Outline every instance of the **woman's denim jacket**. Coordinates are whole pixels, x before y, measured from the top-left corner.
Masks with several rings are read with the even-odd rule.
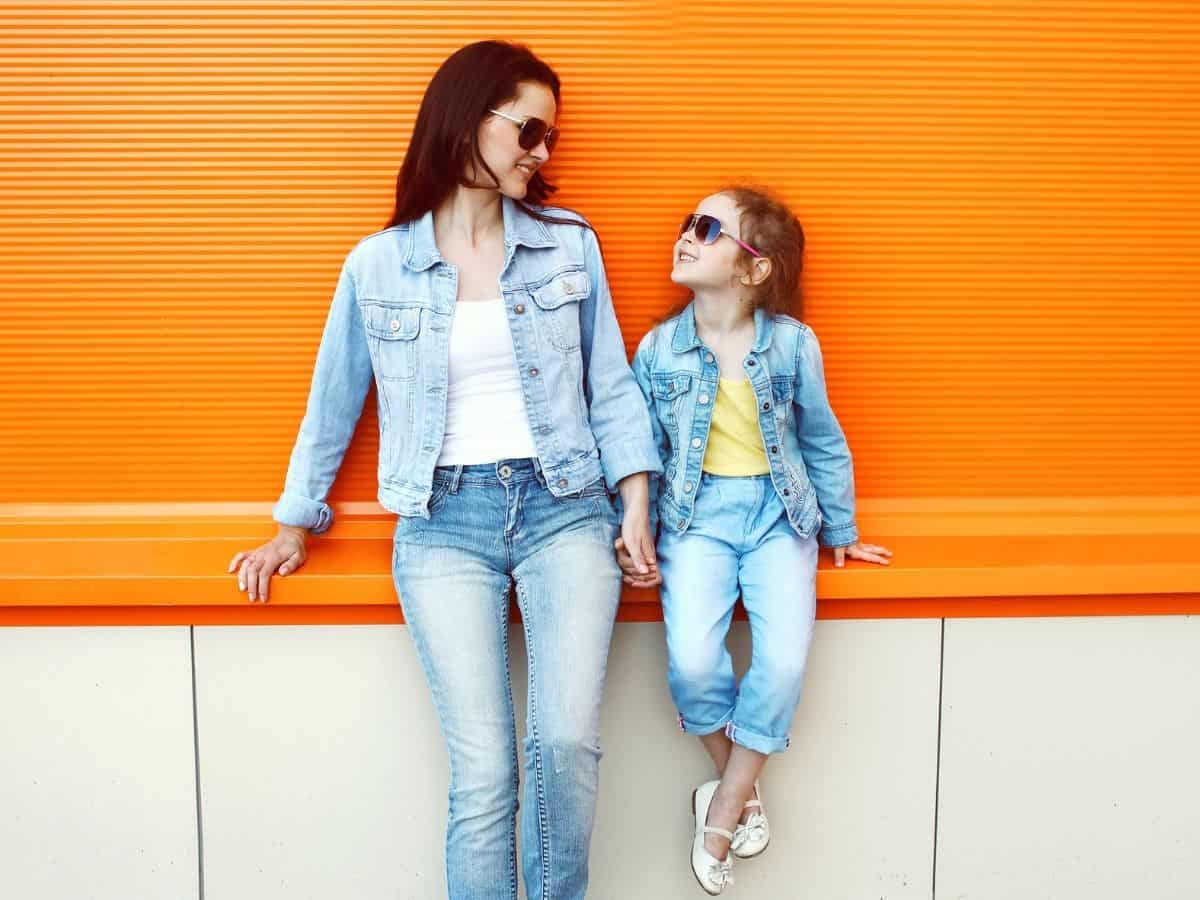
[[[819,530],[820,542],[827,546],[846,546],[857,540],[852,459],[845,437],[827,399],[819,342],[810,328],[789,316],[769,316],[760,309],[755,312],[755,342],[741,365],[757,397],[759,425],[774,486],[785,507],[791,525],[804,538]],[[716,358],[697,336],[692,303],[679,315],[657,326],[642,339],[634,360],[634,371],[651,414],[652,427],[666,471],[662,479],[652,479],[661,527],[683,533],[691,521],[706,449],[719,376]]]
[[[359,418],[370,383],[375,382],[379,414],[378,501],[398,515],[428,517],[433,473],[444,439],[448,377],[449,334],[457,296],[457,269],[441,259],[435,243],[432,213],[365,237],[345,258],[317,355],[306,411],[290,459],[284,490],[273,510],[275,521],[323,533],[332,523],[332,511],[325,501]],[[541,223],[506,197],[502,200],[505,254],[499,285],[507,312],[531,431],[547,487],[554,496],[570,496],[603,477],[613,491],[624,476],[641,471],[662,472],[647,412],[628,363],[596,237],[589,227]],[[545,209],[558,218],[580,218],[567,210]]]

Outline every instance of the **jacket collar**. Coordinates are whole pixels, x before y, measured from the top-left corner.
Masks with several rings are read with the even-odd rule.
[[[533,248],[556,248],[557,243],[545,223],[528,215],[512,198],[501,196],[505,247],[523,246]],[[405,265],[414,271],[424,271],[443,261],[436,244],[432,210],[409,224],[408,232],[409,238],[407,252],[404,261]]]
[[[676,321],[672,342],[673,351],[682,353],[700,347],[702,343],[696,332],[694,302],[688,304]],[[756,353],[763,353],[770,345],[774,324],[773,317],[760,307],[754,310],[755,332],[755,340],[751,350]]]

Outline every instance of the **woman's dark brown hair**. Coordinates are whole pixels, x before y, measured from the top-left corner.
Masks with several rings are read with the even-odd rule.
[[[462,47],[443,62],[429,83],[421,103],[408,149],[397,177],[395,204],[388,226],[410,222],[437,208],[464,180],[472,164],[480,166],[498,183],[497,175],[483,162],[478,145],[478,127],[491,110],[516,97],[521,82],[533,82],[545,85],[551,91],[557,104],[560,98],[560,81],[554,70],[524,46],[500,41],[482,41]],[[564,224],[581,224],[573,220],[552,218],[530,207],[543,205],[556,188],[538,171],[529,182],[525,202],[518,202],[527,213],[539,220]]]

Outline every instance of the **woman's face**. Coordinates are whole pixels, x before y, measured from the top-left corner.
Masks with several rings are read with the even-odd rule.
[[[494,187],[501,193],[514,199],[524,199],[529,183],[540,166],[548,161],[550,154],[543,142],[526,151],[518,143],[520,125],[500,116],[487,115],[479,126],[478,141],[481,156],[484,162],[496,175],[499,184],[493,183],[484,169],[472,174],[471,182],[481,187]],[[557,105],[552,92],[547,86],[536,82],[521,82],[515,98],[499,105],[495,109],[519,120],[534,117],[540,118],[552,127],[556,123]]]
[[[689,229],[674,243],[671,281],[694,291],[701,290],[728,289],[738,274],[736,267],[738,255],[745,252],[736,242],[723,235],[710,245],[704,245],[696,237],[693,230]],[[695,213],[711,215],[721,222],[722,229],[740,239],[740,214],[737,206],[729,195],[718,193],[705,198],[696,208]]]

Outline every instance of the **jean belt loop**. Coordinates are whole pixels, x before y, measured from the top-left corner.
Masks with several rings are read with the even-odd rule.
[[[458,494],[463,468],[463,464],[456,464],[453,468],[450,480],[450,493]]]
[[[544,489],[548,489],[548,484],[539,458],[533,457],[532,461],[535,475],[540,486]]]

